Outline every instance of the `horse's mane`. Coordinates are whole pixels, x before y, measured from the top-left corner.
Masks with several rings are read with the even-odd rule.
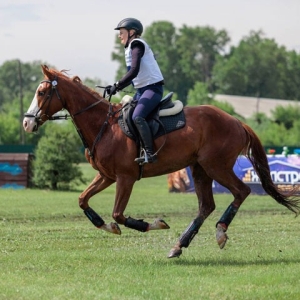
[[[79,76],[74,76],[70,79],[77,84],[83,89],[91,94],[98,99],[103,98],[103,96],[94,90],[87,86],[83,84]]]
[[[68,71],[70,70],[66,70],[64,69],[60,71],[54,69],[50,69],[45,65],[43,66],[42,67],[44,68],[53,75],[58,78],[61,77],[68,81],[71,81],[71,83],[75,84],[82,89],[90,94],[97,100],[103,100],[103,101],[108,103],[109,101],[103,97],[104,96],[91,88],[83,84],[82,81],[78,75],[71,77],[68,76]],[[117,109],[119,109],[120,103],[112,103],[113,107]]]
[[[102,99],[103,99],[103,96],[101,94],[87,86],[82,83],[82,81],[78,75],[77,77],[77,75],[70,78],[68,75],[68,71],[70,71],[64,69],[60,71],[53,69],[50,70],[48,69],[52,74],[56,75],[56,77],[63,77],[67,80],[72,80],[70,81],[76,84],[81,88],[89,93],[94,96],[97,100]]]

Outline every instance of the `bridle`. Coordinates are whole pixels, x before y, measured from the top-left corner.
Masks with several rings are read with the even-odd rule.
[[[56,120],[65,119],[63,120],[71,119],[84,146],[88,151],[89,156],[93,158],[93,153],[96,145],[100,140],[105,129],[108,123],[108,119],[113,116],[120,111],[112,112],[112,105],[110,101],[112,95],[109,95],[109,110],[107,114],[106,119],[102,125],[99,132],[94,141],[91,150],[88,147],[88,145],[82,134],[80,129],[75,125],[74,121],[74,117],[83,113],[92,108],[104,100],[102,99],[98,100],[85,108],[79,111],[72,115],[49,116],[48,113],[49,108],[54,92],[55,92],[57,97],[62,103],[63,110],[66,104],[61,98],[57,89],[58,82],[56,77],[53,81],[49,80],[44,80],[39,83],[47,83],[51,84],[51,89],[40,107],[35,114],[25,113],[24,115],[25,117],[34,118],[37,125],[37,129],[43,122],[42,117],[45,116],[47,117],[47,120]],[[46,104],[47,102],[47,107],[44,114],[40,116],[37,115]],[[104,97],[105,97],[106,90],[105,88]]]
[[[49,80],[44,80],[40,82],[40,84],[44,83],[48,83],[51,84],[51,88],[50,93],[46,96],[44,101],[41,106],[37,111],[35,114],[25,113],[24,115],[25,117],[34,118],[36,123],[37,123],[37,126],[41,125],[43,121],[42,117],[46,116],[48,120],[53,120],[66,119],[70,118],[70,115],[60,116],[49,116],[48,113],[49,108],[54,92],[55,92],[58,99],[62,102],[63,108],[65,107],[65,103],[62,100],[56,87],[58,83],[57,82],[56,77],[53,81]],[[38,114],[47,103],[47,107],[46,110],[44,114],[40,116],[38,116]]]

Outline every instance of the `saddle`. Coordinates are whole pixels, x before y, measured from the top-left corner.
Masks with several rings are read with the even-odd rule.
[[[146,120],[148,122],[150,129],[152,133],[153,139],[155,139],[163,135],[179,129],[185,126],[185,116],[183,110],[183,105],[180,100],[172,101],[173,92],[169,92],[160,102],[160,103],[154,112],[149,115]],[[123,132],[130,138],[136,141],[139,141],[139,135],[137,130],[132,120],[132,115],[137,103],[129,96],[124,96],[121,102],[123,106],[118,118],[118,123]]]

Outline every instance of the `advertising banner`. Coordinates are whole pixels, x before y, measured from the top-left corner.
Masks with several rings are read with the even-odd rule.
[[[289,190],[298,185],[300,191],[300,155],[267,155],[273,182],[282,190]],[[251,193],[263,195],[266,194],[262,187],[258,176],[249,160],[243,156],[239,156],[234,166],[234,171],[237,176],[240,179],[251,188]],[[168,175],[168,186],[170,192],[194,192],[194,184],[190,169],[187,168]],[[213,193],[230,193],[227,189],[213,180]]]

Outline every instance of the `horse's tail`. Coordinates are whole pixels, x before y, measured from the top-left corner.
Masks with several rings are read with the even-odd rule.
[[[249,160],[252,164],[254,168],[260,179],[263,188],[269,196],[270,196],[274,199],[280,204],[286,207],[297,215],[299,214],[300,210],[300,198],[299,191],[295,188],[290,191],[286,193],[281,192],[276,186],[273,182],[271,175],[266,153],[258,137],[252,129],[246,124],[242,124],[243,127],[248,137],[248,141],[243,151],[243,153]]]

